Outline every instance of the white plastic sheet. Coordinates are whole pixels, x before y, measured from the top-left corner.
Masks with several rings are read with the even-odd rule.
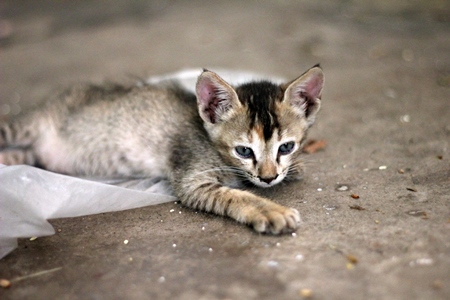
[[[117,180],[113,182],[119,186],[53,173],[29,166],[0,166],[0,259],[17,247],[17,238],[24,238],[50,235],[54,234],[54,229],[47,220],[57,218],[73,217],[107,212],[118,211],[158,204],[176,200],[174,196],[169,195],[170,189],[165,181],[160,181],[153,179],[122,181]]]
[[[8,166],[0,165],[0,259],[17,247],[17,238],[24,238],[45,236],[54,234],[54,230],[48,219],[72,217],[137,208],[177,200],[171,194],[170,188],[166,181],[154,178],[130,180],[124,179],[107,180],[91,179],[90,180],[57,174],[29,166]],[[163,83],[167,81],[176,80],[186,89],[195,92],[195,85],[197,77],[203,71],[199,69],[192,69],[156,77],[149,78],[145,83],[150,84]],[[246,72],[239,72],[224,70],[214,70],[228,82],[233,85],[257,79],[265,79],[265,77]],[[271,78],[272,81],[281,82],[280,78]]]

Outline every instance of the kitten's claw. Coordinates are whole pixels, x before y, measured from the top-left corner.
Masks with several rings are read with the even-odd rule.
[[[251,223],[255,231],[262,233],[279,234],[292,232],[296,230],[300,224],[301,219],[299,213],[296,209],[283,207],[284,206],[277,206],[276,209],[266,210],[256,217],[254,219]]]

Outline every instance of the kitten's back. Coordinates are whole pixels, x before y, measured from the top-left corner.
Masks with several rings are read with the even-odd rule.
[[[107,84],[103,86],[87,85],[76,85],[46,103],[44,108],[33,110],[15,119],[12,123],[4,125],[1,129],[2,137],[0,148],[21,148],[2,153],[4,163],[20,163],[4,161],[8,155],[20,151],[34,151],[22,157],[29,160],[21,163],[36,164],[57,172],[72,174],[114,176],[160,176],[168,172],[165,153],[170,150],[170,137],[180,130],[180,126],[187,126],[196,115],[195,96],[176,87],[157,87],[148,85],[140,87],[128,87],[115,84]]]

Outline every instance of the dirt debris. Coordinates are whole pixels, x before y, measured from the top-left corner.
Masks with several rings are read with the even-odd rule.
[[[327,144],[325,140],[309,140],[306,144],[303,149],[303,152],[308,154],[312,154],[318,151],[323,150],[324,150]]]

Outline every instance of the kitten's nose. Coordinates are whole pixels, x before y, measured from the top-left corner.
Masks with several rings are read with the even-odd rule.
[[[264,177],[259,177],[260,181],[262,181],[268,184],[269,184],[273,181],[278,177],[278,174],[273,177],[263,178]]]

